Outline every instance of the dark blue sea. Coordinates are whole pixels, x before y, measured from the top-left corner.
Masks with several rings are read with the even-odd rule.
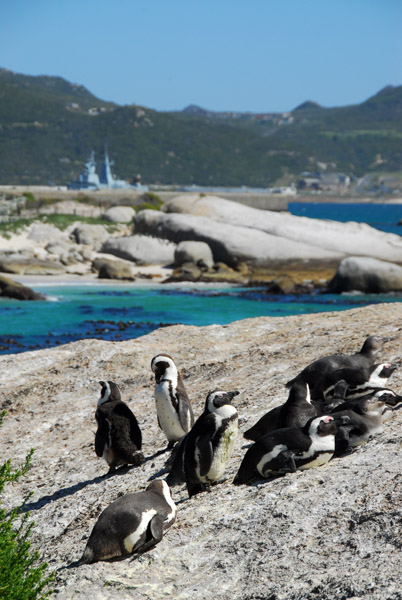
[[[339,295],[318,294],[299,296],[286,296],[268,295],[263,288],[238,288],[226,286],[162,285],[110,284],[94,282],[57,285],[50,281],[30,286],[46,295],[47,301],[24,302],[8,299],[0,299],[0,354],[20,353],[29,350],[51,347],[85,338],[96,338],[116,341],[136,338],[161,327],[179,323],[201,326],[215,323],[223,324],[249,317],[266,316],[282,316],[348,309],[380,302],[402,302],[402,294],[378,295],[345,294]],[[396,224],[402,217],[402,205],[364,205],[304,204],[296,203],[289,206],[292,213],[312,217],[339,220],[369,221],[372,225],[389,232],[402,233]]]

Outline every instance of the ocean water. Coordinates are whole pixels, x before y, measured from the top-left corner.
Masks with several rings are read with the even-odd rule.
[[[34,349],[51,347],[86,338],[93,338],[117,341],[139,337],[160,327],[179,323],[201,326],[215,323],[222,324],[249,317],[266,316],[282,316],[348,309],[373,303],[402,301],[402,295],[363,295],[353,294],[337,295],[319,294],[299,296],[279,296],[266,294],[264,289],[202,286],[198,287],[192,285],[140,287],[136,285],[117,285],[92,282],[85,285],[67,284],[62,285],[44,284],[30,286],[47,295],[47,300],[30,302],[25,302],[8,299],[0,299],[0,354],[18,353]]]
[[[21,302],[9,299],[0,299],[0,354],[8,354],[55,346],[85,338],[94,338],[110,340],[122,340],[136,338],[160,327],[179,323],[201,326],[215,323],[223,324],[249,317],[266,316],[282,316],[348,309],[380,302],[402,302],[402,294],[376,295],[345,294],[341,295],[316,294],[300,296],[279,296],[266,294],[264,289],[184,285],[148,286],[97,283],[55,285],[50,282],[30,286],[47,295],[47,301]],[[375,204],[289,203],[289,211],[296,215],[345,221],[365,222],[381,230],[402,235],[402,226],[396,225],[402,218],[402,204]]]
[[[364,222],[377,229],[402,236],[402,225],[398,225],[402,218],[402,204],[360,203],[327,203],[289,202],[288,209],[290,213],[299,216],[303,216],[311,218],[328,219],[343,222],[353,221],[360,222]]]

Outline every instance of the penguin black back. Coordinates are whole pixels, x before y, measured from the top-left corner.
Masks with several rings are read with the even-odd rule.
[[[320,358],[314,361],[304,369],[293,379],[286,383],[286,387],[290,387],[297,381],[303,381],[309,384],[312,390],[318,379],[335,370],[347,367],[360,368],[368,368],[374,364],[376,354],[381,347],[383,343],[389,339],[378,336],[369,336],[365,341],[359,351],[352,355],[348,355],[336,354]]]
[[[142,435],[136,418],[130,409],[121,399],[120,389],[113,381],[100,381],[101,389],[101,395],[98,402],[98,407],[95,415],[98,427],[95,437],[95,449],[97,456],[104,458],[109,466],[110,473],[118,466],[127,464],[142,465],[145,459],[141,451],[142,445]]]

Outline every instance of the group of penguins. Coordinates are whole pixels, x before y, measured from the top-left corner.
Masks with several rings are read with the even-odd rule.
[[[269,478],[325,464],[334,456],[340,455],[383,431],[383,424],[402,401],[402,397],[387,386],[388,379],[397,367],[389,362],[376,363],[376,355],[386,338],[371,335],[365,341],[360,351],[352,355],[332,355],[314,361],[285,385],[290,388],[287,401],[268,412],[243,434],[245,438],[254,442],[246,451],[233,483],[249,484],[258,479]],[[144,492],[122,495],[103,511],[93,529],[79,564],[115,558],[146,551],[160,541],[165,530],[175,522],[177,510],[169,488],[180,483],[186,484],[189,497],[206,490],[221,479],[234,447],[238,431],[238,412],[231,402],[240,392],[216,390],[207,393],[204,411],[196,421],[180,374],[172,358],[166,354],[159,354],[152,359],[151,368],[155,377],[155,399],[158,423],[168,441],[167,450],[172,450],[166,471],[166,479],[153,479]],[[141,466],[146,460],[142,452],[142,435],[136,417],[122,400],[118,386],[112,381],[100,381],[101,392],[95,417],[98,425],[95,437],[95,453],[107,462],[110,472],[123,465]]]

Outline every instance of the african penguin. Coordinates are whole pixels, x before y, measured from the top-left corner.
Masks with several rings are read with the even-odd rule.
[[[375,356],[384,342],[391,338],[376,336],[369,336],[365,341],[360,351],[352,355],[342,355],[338,354],[332,355],[315,360],[293,379],[286,383],[286,387],[290,387],[297,381],[304,381],[310,385],[312,391],[318,379],[335,370],[347,367],[362,368],[370,367],[374,364]]]
[[[95,415],[98,426],[95,436],[95,449],[97,456],[104,458],[109,466],[109,472],[113,472],[117,466],[131,464],[137,466],[143,464],[145,459],[141,451],[142,443],[142,435],[136,418],[130,409],[121,399],[120,389],[113,381],[100,381],[101,389],[101,395],[98,401],[98,407]]]
[[[367,400],[365,403],[356,403],[353,409],[348,409],[336,411],[332,415],[337,425],[337,432],[335,438],[335,454],[339,456],[345,452],[348,448],[352,448],[365,443],[376,435],[382,433],[384,429],[383,423],[391,417],[392,409],[383,402],[375,399],[371,402]]]
[[[237,391],[227,392],[220,390],[214,390],[207,394],[204,411],[195,423],[185,439],[183,461],[185,479],[189,497],[208,489],[211,484],[217,481],[222,477],[229,459],[232,453],[238,432],[238,414],[236,408],[231,403],[232,399],[240,393]]]
[[[278,429],[259,438],[247,451],[233,482],[235,484],[247,484],[260,477],[266,478],[290,472],[294,472],[298,469],[302,470],[325,464],[334,454],[335,444],[336,423],[332,416],[327,415],[310,419],[302,428],[292,428]]]
[[[283,404],[271,410],[259,419],[257,423],[243,434],[246,439],[255,440],[265,434],[278,429],[289,427],[301,427],[311,418],[318,415],[316,409],[311,402],[309,386],[303,382],[298,382],[291,387],[287,401]]]
[[[172,499],[169,487],[164,480],[155,480],[142,492],[126,494],[120,497],[107,507],[101,514],[92,531],[79,564],[91,563],[123,556],[137,552],[144,552],[154,546],[162,539],[164,531],[175,522],[177,510],[176,506]]]
[[[318,380],[312,391],[312,396],[316,399],[323,399],[327,402],[333,398],[336,386],[341,379],[347,383],[347,388],[345,392],[345,400],[368,394],[386,388],[388,380],[397,367],[393,364],[389,363],[379,363],[366,368],[358,367],[348,367],[337,370],[327,374]]]
[[[152,359],[151,364],[151,368],[155,376],[155,388],[154,392],[156,405],[158,423],[168,440],[168,449],[172,448],[174,444],[184,436],[191,428],[194,422],[194,417],[190,401],[180,375],[172,358],[165,354],[159,354]]]

